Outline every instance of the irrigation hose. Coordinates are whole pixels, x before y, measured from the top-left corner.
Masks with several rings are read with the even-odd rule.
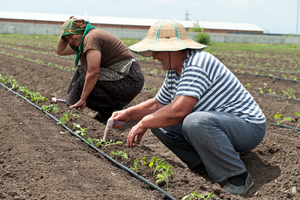
[[[291,79],[287,79],[279,77],[266,75],[259,75],[247,73],[233,72],[234,74],[249,75],[254,76],[267,77],[277,79],[286,81],[290,81],[300,83],[300,81]]]
[[[137,174],[130,169],[118,162],[113,159],[108,155],[103,152],[93,145],[88,142],[83,138],[74,132],[66,126],[62,124],[61,126],[71,133],[73,135],[77,137],[91,148],[95,150],[99,153],[101,154],[110,161],[136,178],[144,182],[154,189],[165,195],[165,197],[171,200],[177,200],[162,189],[151,182],[149,181],[145,178]],[[41,108],[30,101],[18,93],[12,90],[3,84],[1,82],[0,85],[2,86],[9,91],[16,95],[20,97],[36,108],[43,111],[46,114],[50,117],[57,122],[59,122],[59,120],[52,115],[45,111]]]

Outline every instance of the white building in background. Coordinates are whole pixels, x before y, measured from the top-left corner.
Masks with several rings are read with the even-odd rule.
[[[158,19],[136,18],[115,17],[97,16],[88,16],[85,12],[85,15],[75,15],[76,18],[81,18],[87,20],[96,27],[132,29],[148,30],[152,25],[159,21],[168,20],[173,20],[171,19]],[[20,23],[41,24],[61,25],[64,21],[70,17],[69,15],[56,14],[42,13],[20,12],[16,12],[0,11],[0,22]],[[263,29],[251,23],[239,23],[217,22],[199,21],[199,26],[205,30],[202,32],[213,33],[263,33]],[[191,28],[196,21],[176,20],[180,23],[187,29]]]

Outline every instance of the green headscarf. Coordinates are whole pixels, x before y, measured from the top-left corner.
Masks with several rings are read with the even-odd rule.
[[[80,44],[79,47],[74,47],[74,49],[77,53],[75,61],[75,67],[77,67],[82,51],[83,41],[85,36],[90,30],[94,28],[94,26],[90,25],[89,22],[82,19],[70,19],[63,24],[61,30],[61,37],[66,36],[64,35],[79,34],[83,32],[83,34],[82,39]]]

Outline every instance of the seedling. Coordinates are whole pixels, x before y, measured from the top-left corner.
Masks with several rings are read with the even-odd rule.
[[[200,193],[196,193],[193,191],[191,191],[191,193],[183,197],[182,200],[187,200],[185,199],[191,200],[195,198],[195,196],[198,200],[202,199],[206,200],[211,199],[214,195],[212,191],[207,197],[204,197],[206,196]]]
[[[294,92],[292,88],[290,86],[287,90],[287,91],[282,90],[283,94],[283,96],[287,96],[289,99],[292,98],[296,99],[295,95],[293,94]]]
[[[93,139],[91,138],[87,138],[86,140],[89,144],[94,145],[93,143]]]
[[[122,144],[122,142],[120,141],[115,142],[115,140],[108,140],[110,141],[105,141],[105,145],[104,148],[105,148],[110,145],[115,145]]]
[[[61,118],[60,119],[58,123],[59,124],[61,125],[66,123],[67,120],[69,120],[69,116],[73,116],[78,117],[78,115],[77,114],[73,114],[72,111],[73,110],[70,110],[68,111],[64,113],[63,112],[63,117]]]
[[[104,148],[105,148],[110,145],[115,145],[122,144],[122,142],[120,141],[115,142],[115,140],[112,140],[106,141],[102,139],[94,139],[92,140],[97,142],[95,146],[102,146],[104,143]]]
[[[260,90],[259,93],[264,93],[263,90],[263,88],[261,87],[257,88]]]
[[[162,174],[158,174],[156,177],[156,179],[159,179],[155,182],[158,183],[164,181],[166,182],[167,186],[168,189],[169,185],[169,180],[168,175],[170,175],[170,174],[174,176],[173,172],[168,168],[166,168],[165,171],[162,172]]]
[[[151,91],[156,92],[157,92],[157,88],[155,87],[154,86],[151,90]]]
[[[297,129],[300,125],[300,118],[298,119],[298,123],[299,122],[297,126]],[[300,116],[300,113],[295,113],[299,118]]]
[[[248,83],[243,86],[247,89],[249,89],[251,85],[252,84]]]
[[[134,161],[134,168],[133,166],[132,170],[138,170],[139,166],[138,165],[139,161],[137,157]]]
[[[146,158],[147,157],[143,157],[140,161],[137,157],[134,161],[134,168],[131,169],[134,170],[138,170],[139,166],[139,163],[141,163],[141,165],[146,165],[147,164],[145,160]]]
[[[274,91],[273,93],[271,88],[269,89],[268,90],[269,95],[270,94],[274,94],[275,96],[275,92]]]
[[[290,117],[285,117],[282,121],[281,118],[281,114],[277,114],[273,117],[276,119],[276,123],[279,124],[280,124],[285,121],[292,121],[292,118]]]
[[[47,112],[55,111],[53,112],[58,113],[59,111],[58,106],[55,104],[49,104],[51,105],[46,106],[48,105],[42,105],[42,107],[41,108]]]
[[[157,69],[154,69],[149,73],[153,74],[157,74]]]
[[[86,134],[86,132],[87,128],[83,127],[82,128],[79,124],[73,123],[75,129],[76,128],[81,130],[76,130],[75,133],[81,135],[81,136],[85,136]]]
[[[128,159],[128,155],[126,154],[126,150],[123,151],[125,152],[117,150],[117,152],[111,151],[112,156],[110,157],[118,156],[122,157],[126,159]]]

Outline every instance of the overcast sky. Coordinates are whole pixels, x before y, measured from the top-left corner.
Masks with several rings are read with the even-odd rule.
[[[90,16],[101,16],[122,17],[143,18],[162,19],[171,20],[173,16],[177,20],[184,20],[187,18],[194,21],[199,20],[201,27],[201,21],[222,22],[252,23],[263,29],[265,33],[293,34],[300,33],[300,23],[298,11],[298,3],[300,0],[205,0],[126,0],[40,0],[2,0],[0,11],[11,11],[28,12],[76,15],[84,16],[86,12]],[[297,17],[298,19],[298,29],[297,26]]]

